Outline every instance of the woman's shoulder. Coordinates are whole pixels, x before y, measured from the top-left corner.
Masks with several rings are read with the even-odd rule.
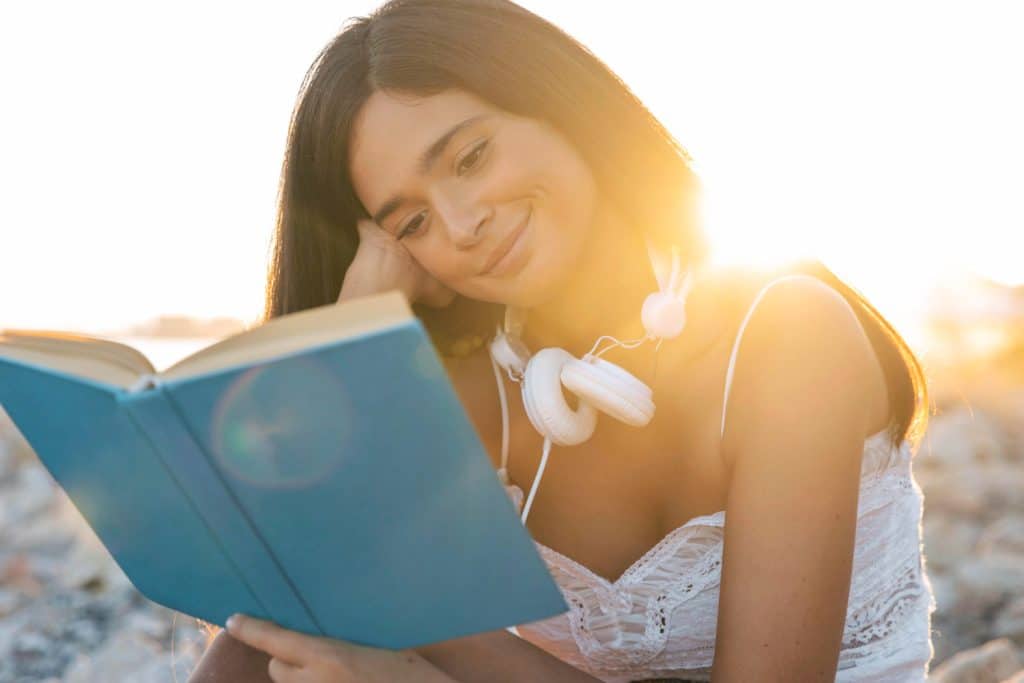
[[[720,422],[730,384],[766,381],[765,365],[786,355],[806,369],[812,363],[819,362],[824,366],[841,361],[831,356],[844,353],[857,355],[874,384],[872,401],[880,404],[873,413],[883,425],[889,413],[884,371],[851,302],[824,277],[818,277],[814,262],[795,261],[770,267],[722,266],[704,270],[693,288],[688,312],[693,324],[689,340],[681,344],[672,374],[707,378],[696,385],[703,396],[719,396],[718,407],[711,413]],[[741,361],[747,370],[735,376]]]
[[[816,276],[820,269],[816,268],[816,261],[794,260],[771,265],[729,264],[709,266],[703,269],[698,277],[699,289],[703,291],[705,296],[713,299],[728,317],[736,318],[733,322],[738,325],[743,309],[750,305],[759,291],[776,282],[791,278],[804,278],[825,284],[824,280]]]
[[[666,350],[675,357],[671,359],[685,368],[687,373],[698,370],[716,374],[720,370],[724,373],[729,347],[738,334],[744,316],[762,288],[784,276],[796,273],[795,266],[760,267],[735,265],[717,265],[702,268],[696,278],[687,301],[687,324],[679,338],[666,343]]]
[[[830,315],[855,314],[853,306],[840,291],[833,286],[825,274],[827,270],[815,261],[788,261],[773,266],[724,265],[705,269],[701,274],[693,291],[689,308],[696,324],[693,337],[732,345],[745,332],[741,328],[750,323],[754,313],[759,313],[759,318],[763,320],[769,315],[762,304],[769,296],[774,303],[767,306],[777,315],[788,313]],[[768,334],[781,334],[790,329],[773,320],[761,323]]]
[[[825,268],[815,261],[795,261],[769,268],[751,268],[729,267],[717,269],[709,275],[709,290],[720,312],[720,327],[732,350],[757,343],[756,337],[770,354],[770,348],[805,346],[804,351],[828,361],[830,352],[821,335],[842,335],[841,343],[860,347],[864,351],[870,350],[870,340],[860,320],[856,303],[834,285]]]
[[[748,417],[761,415],[769,408],[757,405],[757,401],[786,396],[787,410],[815,413],[840,390],[849,395],[851,410],[864,411],[866,434],[874,434],[887,424],[890,410],[885,374],[878,354],[856,311],[856,305],[824,278],[815,275],[813,265],[799,263],[788,267],[740,275],[728,280],[736,303],[729,313],[730,346],[723,411],[729,410],[729,423],[733,429]]]

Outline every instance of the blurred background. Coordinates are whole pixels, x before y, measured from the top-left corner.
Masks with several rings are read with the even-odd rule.
[[[914,467],[925,494],[925,552],[938,606],[933,623],[936,680],[961,680],[985,666],[995,682],[1024,666],[1024,198],[1024,40],[1024,11],[1016,3],[704,3],[634,0],[627,5],[569,0],[520,0],[520,4],[561,26],[611,66],[688,149],[705,184],[704,217],[716,263],[761,266],[806,256],[818,258],[872,301],[906,338],[924,364],[932,394],[932,418]],[[261,314],[277,188],[289,117],[305,70],[347,17],[367,13],[380,4],[374,0],[292,3],[11,3],[0,5],[0,170],[4,219],[0,221],[0,328],[72,330],[127,343],[146,353],[158,369],[256,322]],[[195,621],[139,597],[0,409],[0,681],[185,680],[208,636]]]

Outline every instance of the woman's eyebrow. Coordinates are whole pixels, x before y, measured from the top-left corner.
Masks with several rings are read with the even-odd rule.
[[[420,156],[417,163],[417,171],[420,176],[426,175],[444,152],[451,139],[466,127],[493,116],[493,114],[479,114],[468,118],[454,125],[427,148]],[[374,222],[380,227],[386,218],[405,202],[407,198],[400,196],[395,196],[385,201],[373,218]]]

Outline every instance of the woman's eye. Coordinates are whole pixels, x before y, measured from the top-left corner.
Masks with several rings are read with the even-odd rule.
[[[399,234],[397,239],[401,239],[410,234],[414,234],[422,223],[422,220],[416,220],[424,214],[420,213],[417,217],[409,221]]]
[[[474,168],[483,151],[488,146],[488,141],[485,140],[479,144],[458,163],[457,170],[461,176],[463,167],[468,169]],[[468,168],[464,165],[466,161],[471,161]]]
[[[483,152],[487,148],[489,141],[485,140],[480,143],[457,164],[457,173],[462,176],[463,169],[470,170],[476,167]],[[414,219],[410,220],[400,232],[396,239],[402,239],[406,236],[417,233],[424,220],[420,218],[424,214],[420,213]]]

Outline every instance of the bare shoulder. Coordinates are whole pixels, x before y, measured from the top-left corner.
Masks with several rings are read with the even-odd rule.
[[[745,288],[747,303],[742,309],[745,323],[736,345],[731,390],[726,402],[727,417],[722,449],[727,461],[733,461],[738,450],[747,440],[764,437],[764,430],[781,429],[806,430],[810,423],[827,415],[830,420],[846,420],[867,436],[879,421],[884,422],[888,412],[888,400],[884,373],[870,340],[850,302],[838,291],[816,277],[797,273],[774,277],[756,289],[756,300],[749,300],[749,286]]]

